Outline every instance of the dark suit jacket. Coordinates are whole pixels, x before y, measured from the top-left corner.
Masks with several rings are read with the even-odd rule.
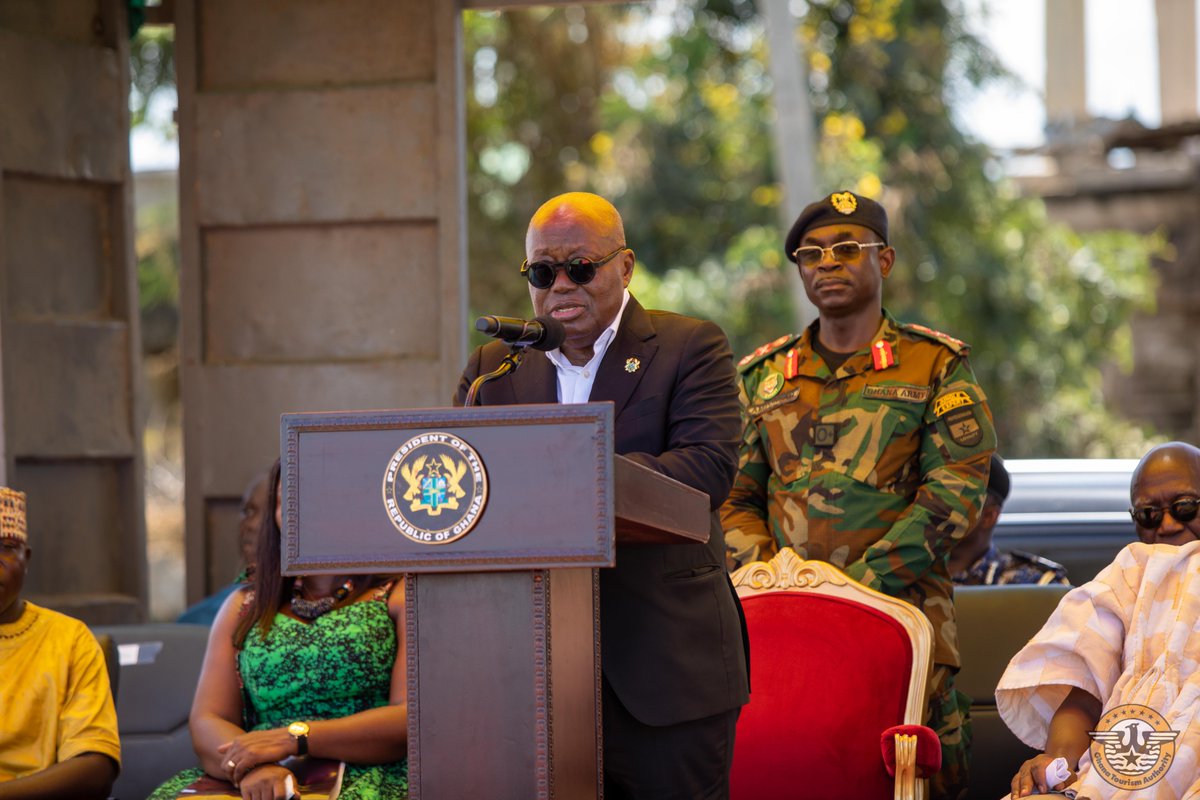
[[[715,514],[708,544],[618,547],[615,568],[600,570],[602,669],[607,681],[633,716],[649,725],[667,725],[706,717],[741,706],[749,697],[740,608],[725,570],[724,534]],[[647,311],[630,297],[619,327],[598,369],[590,400],[615,403],[615,451],[708,494],[714,512],[727,497],[736,468],[740,421],[735,374],[729,344],[722,330],[712,323],[662,311]],[[485,385],[479,394],[483,405],[557,403],[557,376],[553,364],[540,352],[530,352],[515,373]],[[461,380],[455,403],[463,403],[472,379],[495,368],[508,349],[496,341],[473,351]],[[641,363],[635,372],[627,372],[625,364],[631,356]]]

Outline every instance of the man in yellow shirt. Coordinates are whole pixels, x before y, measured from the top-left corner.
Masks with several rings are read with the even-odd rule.
[[[116,716],[103,653],[84,623],[19,598],[32,551],[27,538],[25,494],[0,486],[0,800],[49,800],[57,798],[76,800],[105,800],[119,771],[120,753]]]

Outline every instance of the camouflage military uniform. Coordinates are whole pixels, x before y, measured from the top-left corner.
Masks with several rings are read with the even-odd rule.
[[[721,516],[735,563],[769,559],[782,546],[792,546],[802,557],[830,562],[861,583],[914,604],[928,616],[936,632],[929,721],[942,739],[945,783],[964,787],[969,730],[953,689],[953,676],[960,665],[947,554],[975,521],[985,497],[989,458],[997,443],[987,402],[965,358],[969,348],[961,342],[920,326],[898,324],[887,312],[870,346],[852,355],[833,374],[811,345],[817,323],[801,334],[782,337],[742,360],[740,394],[746,421],[735,483]],[[935,795],[954,796],[958,790],[935,791]]]
[[[1046,585],[1050,584],[1071,585],[1064,567],[1058,563],[1027,552],[1016,550],[1002,554],[993,543],[987,552],[973,563],[968,569],[951,577],[957,585],[992,585],[1025,584]]]

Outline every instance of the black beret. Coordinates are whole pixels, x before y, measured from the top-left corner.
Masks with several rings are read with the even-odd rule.
[[[888,221],[886,211],[878,202],[851,192],[836,192],[825,198],[808,205],[796,220],[786,238],[785,252],[790,261],[795,261],[794,253],[805,233],[811,229],[834,224],[856,224],[871,230],[880,236],[883,242],[888,242]]]
[[[1007,499],[1011,486],[1010,476],[1001,457],[993,453],[991,457],[987,490],[997,495],[1002,503]]]

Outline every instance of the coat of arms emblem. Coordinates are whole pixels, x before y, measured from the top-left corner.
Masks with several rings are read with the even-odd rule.
[[[857,199],[852,192],[833,193],[830,199],[831,203],[838,212],[844,215],[851,215],[857,208]]]
[[[394,526],[407,538],[423,544],[444,544],[465,536],[478,521],[487,499],[487,475],[478,453],[458,436],[443,432],[432,432],[415,436],[401,446],[389,461],[383,480],[383,499],[386,510]]]

